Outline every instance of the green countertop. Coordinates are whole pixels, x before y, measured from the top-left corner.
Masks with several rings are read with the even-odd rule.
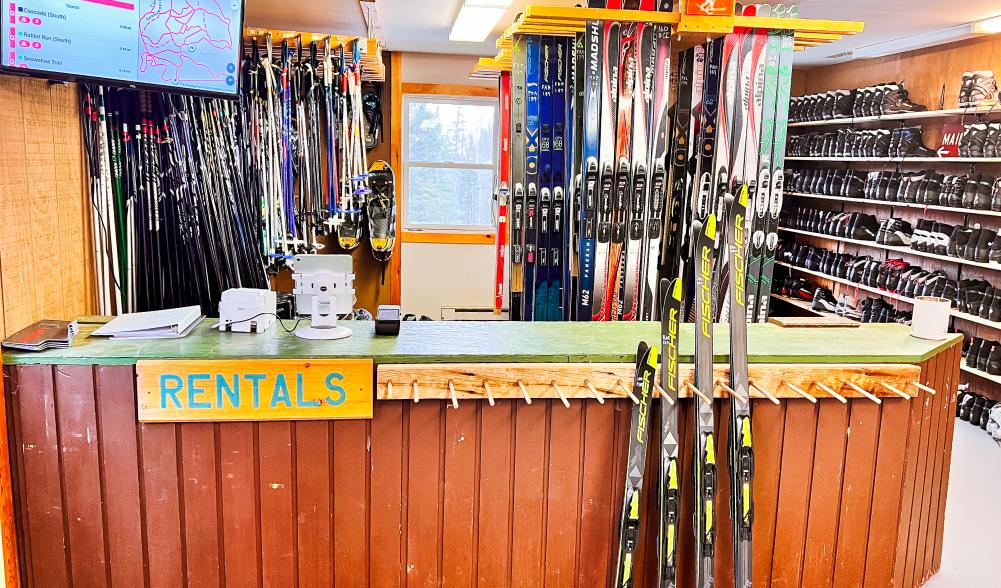
[[[204,359],[372,357],[376,363],[614,362],[633,362],[638,341],[659,342],[659,323],[550,323],[446,321],[403,322],[399,337],[375,337],[373,322],[345,322],[353,331],[351,338],[335,341],[306,341],[287,333],[276,325],[264,334],[221,333],[210,328],[216,321],[207,318],[190,336],[177,339],[139,340],[116,340],[88,335],[98,325],[81,323],[79,333],[70,348],[35,353],[4,351],[3,364],[132,364],[141,359]],[[909,336],[910,328],[895,324],[877,324],[848,328],[784,328],[769,324],[748,325],[749,362],[760,363],[920,363],[961,338],[957,333],[942,341],[928,341]],[[717,325],[714,340],[715,361],[727,362],[729,342],[726,326]],[[693,324],[684,324],[681,329],[680,361],[691,361],[694,347]]]

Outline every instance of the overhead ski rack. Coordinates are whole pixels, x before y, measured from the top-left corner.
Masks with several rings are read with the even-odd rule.
[[[288,39],[291,44],[298,37],[305,49],[312,41],[320,45],[329,37],[333,46],[345,46],[345,57],[349,65],[353,64],[355,49],[357,45],[361,65],[363,81],[385,82],[385,67],[382,56],[382,47],[377,39],[372,38],[270,29],[248,27],[244,29],[244,51],[249,51],[251,42],[254,38],[263,39],[267,34],[271,34],[275,47],[279,46],[282,40]],[[263,49],[263,43],[258,45]]]
[[[481,58],[471,73],[471,77],[495,77],[502,71],[509,71],[511,67],[511,49],[514,34],[527,34],[571,36],[584,31],[586,21],[594,20],[662,24],[671,26],[676,35],[675,49],[680,50],[703,43],[708,39],[731,33],[735,27],[762,29],[795,30],[795,50],[800,51],[810,47],[833,42],[844,36],[862,32],[865,24],[861,22],[792,18],[734,16],[696,16],[675,12],[667,12],[531,5],[529,5],[501,35],[496,44],[499,51],[495,58]]]

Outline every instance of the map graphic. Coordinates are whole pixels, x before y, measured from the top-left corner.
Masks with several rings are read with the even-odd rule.
[[[234,36],[234,17],[215,0],[150,0],[142,3],[145,9],[139,18],[139,82],[188,86],[196,84],[235,84],[233,61],[234,51],[239,42],[239,23],[236,22],[236,36]]]
[[[7,9],[8,18],[5,22],[6,42],[0,55],[4,66],[162,86],[175,89],[200,90],[236,94],[241,38],[242,0],[1,0]]]

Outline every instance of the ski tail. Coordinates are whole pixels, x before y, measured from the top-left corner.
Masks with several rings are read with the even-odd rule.
[[[637,350],[636,375],[633,387],[634,394],[639,401],[632,408],[625,488],[619,534],[619,546],[617,562],[615,587],[632,588],[634,580],[634,557],[638,543],[643,500],[643,489],[646,460],[646,445],[649,426],[651,422],[649,408],[654,386],[654,380],[658,364],[658,346],[648,346],[645,342],[640,342]]]

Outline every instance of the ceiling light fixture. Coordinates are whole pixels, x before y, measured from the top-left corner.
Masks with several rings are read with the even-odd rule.
[[[497,23],[506,12],[512,0],[464,0],[459,12],[453,24],[449,37],[449,41],[483,42],[490,35]]]
[[[880,57],[964,40],[983,35],[1001,32],[1001,16],[999,16],[947,28],[936,30],[859,47],[852,51],[852,59],[862,59]]]

